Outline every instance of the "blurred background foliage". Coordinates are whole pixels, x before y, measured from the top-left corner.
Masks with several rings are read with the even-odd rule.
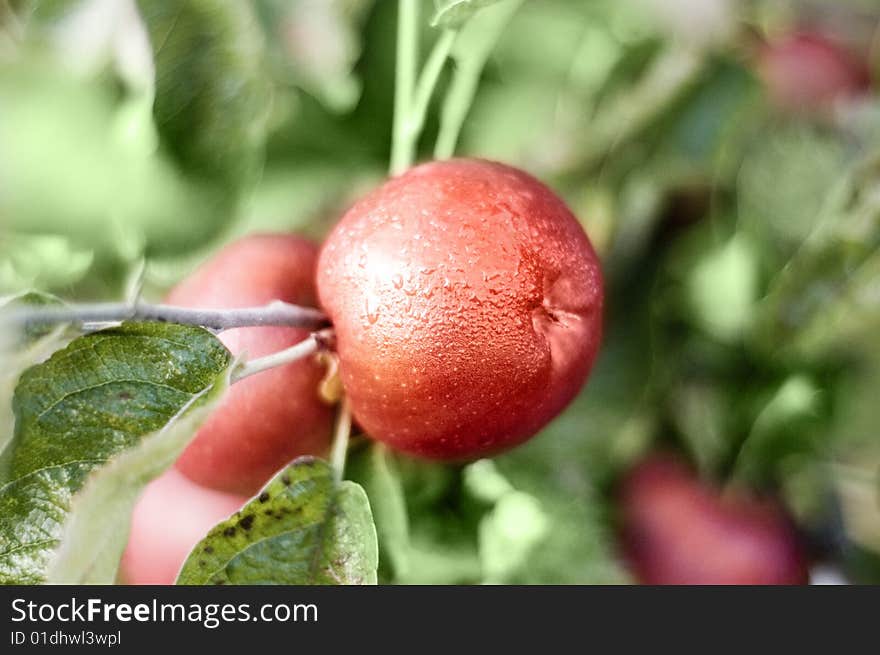
[[[805,30],[818,31],[847,48],[875,75],[880,61],[880,8],[874,0],[534,0],[521,3],[501,32],[475,19],[459,37],[428,113],[419,158],[431,158],[445,94],[474,57],[485,59],[456,153],[502,160],[532,172],[565,196],[605,262],[608,307],[604,348],[585,392],[537,439],[503,457],[458,468],[428,465],[364,448],[355,453],[351,469],[371,493],[383,546],[382,575],[386,581],[595,583],[628,580],[614,545],[614,480],[652,448],[682,450],[708,481],[739,481],[779,494],[811,540],[815,558],[849,580],[880,582],[880,250],[880,101],[868,86],[817,109],[775,99],[759,67],[763,45]],[[155,299],[218,246],[247,232],[302,231],[320,238],[350,202],[386,174],[392,123],[396,3],[386,0],[67,0],[0,0],[0,295],[35,288],[72,299],[120,298],[130,272],[145,261],[145,294]],[[427,45],[439,36],[426,19],[421,40]]]

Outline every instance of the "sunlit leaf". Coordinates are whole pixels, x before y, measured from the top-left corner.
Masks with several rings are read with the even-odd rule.
[[[360,486],[350,481],[337,481],[328,463],[312,458],[300,458],[276,475],[257,497],[230,518],[216,526],[193,550],[180,572],[178,584],[190,585],[207,584],[375,584],[378,561],[377,537],[367,496]]]
[[[112,584],[116,578],[119,563],[127,541],[130,518],[139,497],[148,483],[170,467],[192,438],[198,428],[222,400],[229,385],[229,368],[226,376],[199,396],[194,397],[164,428],[143,438],[140,443],[116,456],[92,474],[71,502],[71,509],[47,575],[47,582],[51,584]]]
[[[46,361],[27,370],[20,379],[14,395],[15,431],[13,440],[8,447],[8,466],[0,490],[0,581],[7,583],[34,583],[43,581],[72,509],[75,497],[91,474],[121,452],[140,443],[145,436],[162,429],[183,409],[211,396],[205,392],[220,382],[231,361],[231,355],[213,335],[203,329],[176,325],[132,323],[80,337]]]

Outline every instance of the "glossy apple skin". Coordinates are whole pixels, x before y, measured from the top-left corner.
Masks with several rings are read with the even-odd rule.
[[[318,397],[318,387],[324,372],[312,357],[262,372],[234,384],[222,406],[211,416],[175,465],[192,480],[209,488],[250,495],[257,492],[275,472],[297,456],[325,454],[329,444],[333,421],[332,409]],[[167,303],[180,306],[230,308],[262,305],[276,299],[306,306],[316,306],[314,276],[318,249],[312,242],[295,236],[271,234],[246,237],[229,245],[170,292]],[[248,327],[221,332],[219,338],[234,355],[245,353],[252,359],[288,348],[309,336],[307,329],[279,327]]]
[[[808,579],[807,559],[792,524],[777,504],[744,496],[723,497],[714,489],[701,482],[687,467],[670,457],[653,457],[635,467],[623,482],[620,490],[621,534],[624,551],[636,577],[643,584],[666,585],[782,585],[805,584]]]
[[[126,584],[145,585],[174,584],[178,573],[191,550],[215,525],[237,511],[248,501],[247,497],[204,488],[194,483],[173,468],[147,485],[133,512],[128,544],[120,564],[120,580]]]
[[[779,40],[763,45],[758,56],[758,68],[771,100],[776,107],[787,112],[798,113],[824,112],[830,110],[836,102],[857,97],[865,93],[870,85],[870,76],[866,62],[862,61],[848,50],[820,34],[804,32],[791,34]]]
[[[319,300],[335,325],[342,381],[356,418],[368,435],[406,453],[431,459],[466,460],[503,451],[529,438],[563,409],[583,385],[600,345],[603,295],[600,266],[590,242],[572,213],[550,189],[522,171],[495,162],[461,159],[423,164],[389,181],[354,205],[330,234],[322,250],[318,268]]]

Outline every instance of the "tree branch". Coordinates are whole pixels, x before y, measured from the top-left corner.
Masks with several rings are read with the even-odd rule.
[[[245,362],[233,373],[232,381],[237,382],[245,378],[269,369],[285,365],[309,356],[328,346],[328,342],[332,342],[333,332],[331,327],[312,334],[307,338],[288,348],[274,353]]]
[[[328,318],[317,309],[302,307],[279,301],[275,301],[263,306],[227,309],[197,309],[158,304],[138,303],[101,303],[65,306],[37,307],[16,307],[0,312],[0,324],[7,324],[17,328],[23,328],[62,323],[90,324],[111,323],[132,320],[161,322],[200,326],[217,331],[241,327],[274,326],[298,327],[315,329],[328,325]]]

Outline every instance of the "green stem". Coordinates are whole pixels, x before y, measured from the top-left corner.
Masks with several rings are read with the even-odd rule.
[[[330,457],[330,463],[337,481],[341,481],[343,479],[351,429],[352,417],[348,399],[345,395],[341,400],[332,445]]]
[[[407,147],[414,152],[417,140],[422,130],[430,101],[444,66],[450,53],[457,34],[456,30],[444,30],[440,37],[436,41],[421,73],[416,88],[407,124],[406,137],[408,141]]]
[[[413,100],[418,56],[418,8],[419,0],[398,0],[398,18],[396,56],[394,116],[390,170],[391,175],[399,174],[411,165],[414,157],[413,139],[408,137],[408,121]]]
[[[240,366],[233,376],[233,382],[237,382],[250,376],[270,369],[279,367],[308,357],[317,352],[320,346],[319,340],[314,334],[306,339],[286,349],[250,361]]]
[[[457,41],[461,43],[461,51],[455,59],[458,65],[442,107],[440,129],[435,146],[434,155],[436,159],[445,159],[453,156],[465,118],[473,102],[484,66],[507,24],[522,3],[522,0],[509,0],[485,9],[471,19],[462,29]]]
[[[462,65],[456,72],[450,89],[444,102],[440,128],[434,152],[435,159],[447,159],[453,156],[463,124],[474,98],[483,66]]]

